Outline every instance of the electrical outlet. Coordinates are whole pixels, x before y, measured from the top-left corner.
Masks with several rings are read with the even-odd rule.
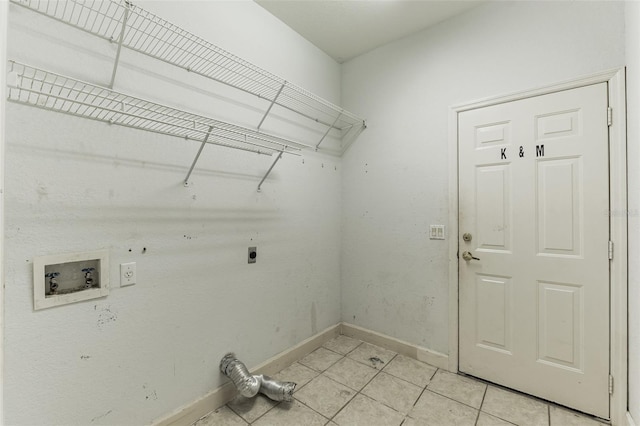
[[[126,263],[120,264],[120,287],[128,286],[132,285],[136,283],[137,276],[136,271],[136,262]]]
[[[256,263],[257,255],[257,247],[249,247],[248,250],[248,262],[249,264],[254,263]]]

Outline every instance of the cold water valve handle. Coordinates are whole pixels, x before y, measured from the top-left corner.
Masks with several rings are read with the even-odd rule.
[[[95,269],[96,268],[90,267],[92,268],[85,268],[81,271],[85,273],[85,283],[84,287],[87,288],[91,288],[93,285],[94,280],[93,278],[93,274],[92,274]]]

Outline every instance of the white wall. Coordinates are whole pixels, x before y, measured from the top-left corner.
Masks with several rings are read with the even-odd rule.
[[[4,341],[4,293],[5,284],[4,263],[4,175],[5,124],[6,94],[6,74],[5,70],[6,58],[6,42],[8,11],[8,1],[4,0],[0,0],[0,33],[2,40],[0,43],[0,64],[2,64],[0,75],[0,337],[0,341]],[[0,424],[4,424],[4,390],[2,384],[4,381],[4,346],[0,344]]]
[[[199,397],[223,382],[216,365],[227,350],[234,350],[251,367],[341,319],[444,353],[448,350],[447,308],[448,278],[447,241],[429,241],[428,224],[448,223],[447,116],[450,105],[553,83],[625,64],[624,4],[615,2],[499,3],[485,5],[434,28],[376,50],[339,66],[252,2],[165,2],[137,3],[243,57],[334,102],[339,102],[341,78],[343,106],[367,118],[369,126],[342,160],[316,153],[281,161],[259,195],[254,188],[272,159],[207,147],[188,188],[180,186],[198,146],[172,138],[102,124],[15,104],[7,105],[5,419],[7,424],[145,424]],[[32,305],[32,261],[34,256],[102,248],[110,249],[112,276],[117,280],[119,262],[138,261],[139,282],[135,287],[113,289],[108,298],[35,312]],[[10,9],[9,57],[102,84],[108,83],[115,47],[12,5]],[[256,125],[264,104],[125,50],[115,89],[247,125]],[[631,348],[640,346],[637,304],[639,290],[637,264],[630,264]],[[289,122],[285,113],[266,124],[268,130],[309,140],[320,132]],[[637,5],[627,4],[627,53],[632,77],[640,55],[630,26],[639,24]],[[630,143],[630,211],[639,210],[637,153]],[[640,372],[632,361],[630,399],[639,400]],[[640,229],[630,217],[630,259],[638,258],[633,239]],[[246,265],[246,248],[258,245],[258,264]],[[640,96],[630,94],[629,117],[637,106]],[[630,120],[630,141],[637,139],[637,124]],[[639,419],[640,407],[632,402],[632,414]]]
[[[315,153],[281,159],[259,194],[256,187],[273,158],[207,146],[187,188],[181,184],[200,144],[101,123],[17,104],[7,104],[6,189],[6,259],[5,422],[11,425],[59,424],[70,425],[143,425],[199,398],[225,381],[217,369],[223,354],[233,350],[250,368],[340,320],[340,159]],[[336,63],[252,2],[183,2],[136,3],[249,60],[336,103],[340,96],[340,68]],[[9,13],[8,57],[103,85],[109,82],[114,46],[12,4]],[[267,104],[125,50],[114,89],[255,127]],[[114,288],[106,298],[38,311],[33,311],[32,264],[35,256],[101,249],[110,250],[112,282],[118,283],[119,263],[137,261],[138,282],[134,287]],[[322,133],[275,117],[266,123],[267,129],[305,139]],[[248,246],[258,246],[258,261],[254,266],[246,264]]]
[[[451,106],[476,100],[533,88],[624,65],[624,4],[613,2],[496,2],[481,6],[433,28],[370,52],[343,65],[343,106],[367,117],[369,127],[343,158],[343,218],[342,319],[442,353],[448,353],[448,242],[428,239],[429,224],[448,224],[448,113]]]
[[[629,248],[629,290],[628,294],[629,306],[629,392],[628,396],[629,404],[629,410],[636,424],[640,423],[640,261],[640,200],[640,123],[637,118],[640,114],[640,4],[636,2],[626,2],[625,16],[627,76],[627,132],[628,142],[627,146],[628,162],[628,200],[629,214],[628,218]]]

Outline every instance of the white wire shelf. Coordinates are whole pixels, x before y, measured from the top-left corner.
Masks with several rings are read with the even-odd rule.
[[[8,92],[7,99],[10,101],[122,126],[139,129],[201,142],[200,148],[184,181],[186,185],[205,145],[210,144],[266,155],[278,154],[273,164],[260,183],[260,187],[279,159],[285,154],[300,155],[301,144],[279,137],[217,120],[127,95],[99,86],[70,78],[51,72],[13,61],[9,61],[7,82]]]
[[[317,149],[333,128],[339,130],[344,146],[353,141],[367,125],[364,120],[340,107],[224,50],[217,46],[125,0],[120,1],[84,0],[10,0],[14,3],[30,9],[109,41],[118,43],[118,51],[109,87],[113,87],[121,46],[130,49],[254,95],[269,102],[264,115],[256,128],[260,128],[275,104],[328,127],[321,140],[315,145]]]

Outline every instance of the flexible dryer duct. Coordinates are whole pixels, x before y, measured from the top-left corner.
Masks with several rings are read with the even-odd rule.
[[[283,382],[277,381],[265,375],[251,375],[245,365],[240,361],[236,357],[234,353],[228,353],[222,359],[220,363],[220,368],[221,372],[231,379],[234,384],[241,395],[249,398],[254,396],[259,392],[276,401],[291,401],[294,390],[297,384],[292,382]]]

